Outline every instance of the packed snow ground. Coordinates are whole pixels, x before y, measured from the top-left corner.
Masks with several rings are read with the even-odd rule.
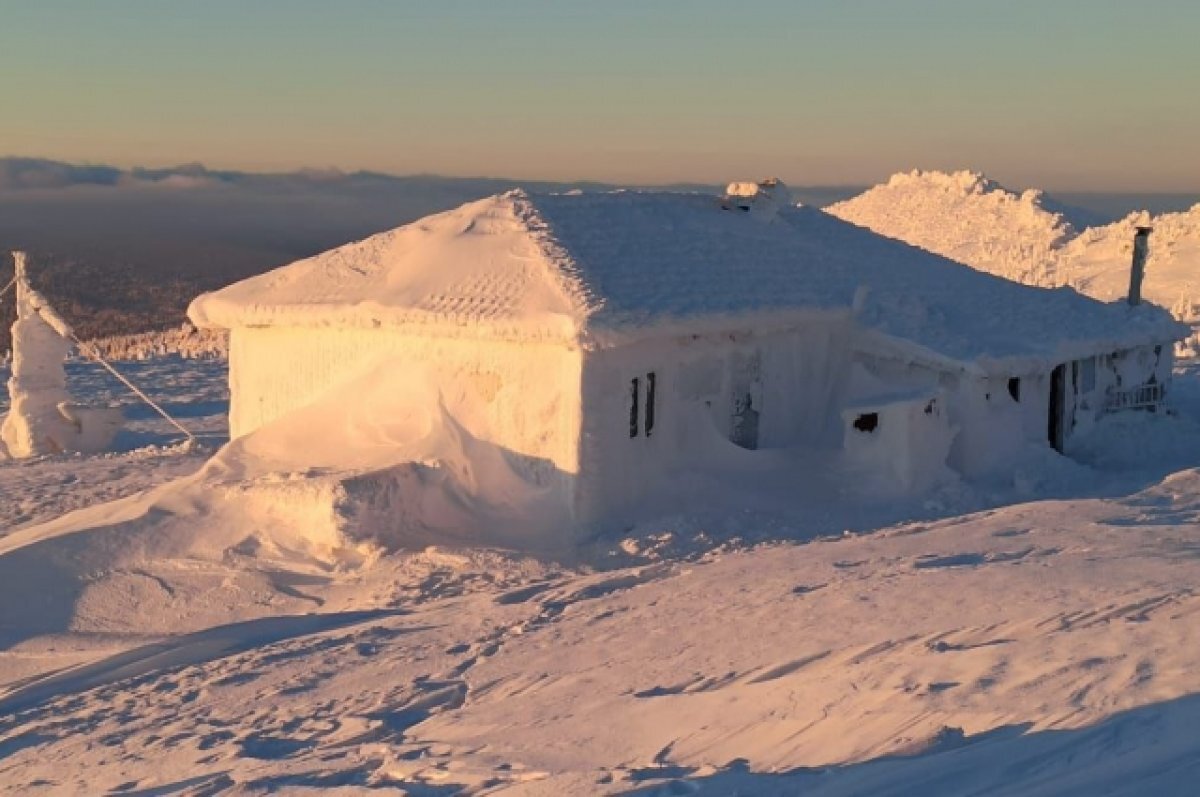
[[[268,535],[251,536],[179,504],[131,524],[122,519],[176,489],[163,483],[199,469],[206,455],[174,449],[167,425],[132,407],[120,454],[0,462],[0,788],[12,793],[214,794],[342,788],[419,795],[464,794],[1190,794],[1200,775],[1200,673],[1192,660],[1200,638],[1200,364],[1190,359],[1179,367],[1176,417],[1137,415],[1112,420],[1107,441],[1084,452],[1091,466],[1045,454],[1004,485],[948,489],[919,502],[896,504],[850,495],[806,507],[804,485],[780,484],[753,472],[732,488],[698,473],[669,500],[675,512],[617,533],[564,560],[469,547],[402,548],[360,559],[321,556]],[[129,366],[136,381],[155,387],[173,413],[219,444],[226,397],[221,362],[171,360]],[[127,400],[85,366],[72,365],[73,388]],[[161,534],[164,512],[184,520]]]

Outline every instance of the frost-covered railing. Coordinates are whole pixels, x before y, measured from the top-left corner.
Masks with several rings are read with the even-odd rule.
[[[1161,403],[1165,395],[1164,386],[1158,383],[1142,385],[1128,390],[1109,390],[1106,399],[1106,411],[1113,411],[1129,409],[1141,409],[1155,407]]]

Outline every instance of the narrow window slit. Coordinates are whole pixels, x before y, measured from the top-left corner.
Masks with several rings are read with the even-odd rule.
[[[656,385],[656,373],[651,372],[646,375],[647,384],[646,389],[645,432],[645,437],[650,437],[655,423]]]
[[[629,422],[629,438],[637,438],[639,431],[639,400],[640,396],[639,385],[640,380],[634,377],[631,382],[631,400]]]

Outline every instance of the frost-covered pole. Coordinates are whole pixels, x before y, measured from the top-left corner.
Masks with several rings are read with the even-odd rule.
[[[71,449],[79,431],[65,418],[59,408],[68,401],[64,363],[71,344],[40,312],[45,301],[28,283],[25,253],[14,251],[17,318],[12,327],[12,352],[11,375],[8,381],[10,408],[0,428],[0,437],[12,457],[26,457],[54,453]]]
[[[1145,267],[1148,254],[1148,239],[1153,227],[1145,226],[1137,226],[1135,235],[1132,260],[1128,298],[1129,305],[1134,306],[1141,304],[1141,291],[1145,273]]]

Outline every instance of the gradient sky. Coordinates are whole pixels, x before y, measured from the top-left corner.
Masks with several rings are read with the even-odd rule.
[[[717,181],[774,174],[799,184],[867,183],[910,168],[976,168],[1010,185],[1067,190],[1200,191],[1200,0],[828,0],[629,2],[606,0],[371,1],[167,0],[0,0],[0,154],[46,157],[77,162],[161,166],[187,162],[258,171],[310,167],[620,182]]]

